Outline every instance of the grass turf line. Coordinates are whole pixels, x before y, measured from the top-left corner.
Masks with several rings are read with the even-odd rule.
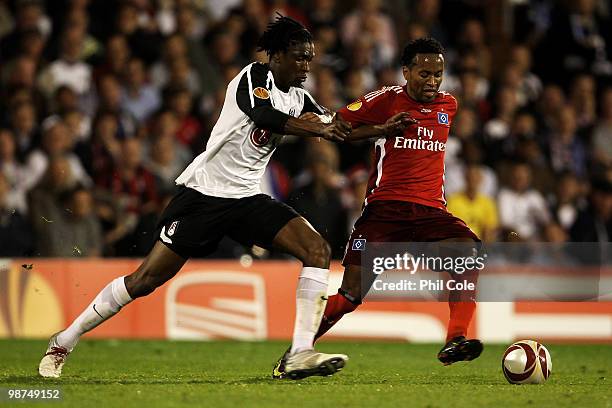
[[[545,385],[519,386],[507,384],[500,369],[500,358],[506,346],[486,345],[482,356],[475,361],[444,367],[434,358],[440,345],[419,345],[402,343],[324,342],[318,346],[319,351],[348,353],[350,360],[345,370],[332,377],[312,377],[299,382],[270,380],[271,366],[287,346],[281,342],[181,342],[159,341],[82,341],[69,358],[61,379],[43,379],[37,376],[37,365],[46,345],[44,341],[0,340],[0,387],[61,388],[64,400],[51,406],[74,407],[255,407],[395,407],[405,406],[434,408],[485,407],[612,407],[612,347],[607,345],[562,345],[546,344],[552,356],[553,374]],[[17,406],[48,406],[43,402],[11,404]],[[0,401],[0,408],[8,404]]]

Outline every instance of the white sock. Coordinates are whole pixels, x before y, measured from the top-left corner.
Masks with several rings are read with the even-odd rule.
[[[293,353],[313,348],[314,337],[319,327],[325,308],[327,300],[327,291],[329,276],[329,269],[310,267],[304,267],[300,275],[297,288],[296,299],[296,314],[294,331],[291,352]]]
[[[125,305],[132,301],[132,299],[127,291],[124,280],[124,276],[113,280],[100,292],[92,302],[73,322],[70,326],[59,334],[56,340],[59,345],[72,350],[79,340],[80,336],[96,327],[104,321],[116,314]]]

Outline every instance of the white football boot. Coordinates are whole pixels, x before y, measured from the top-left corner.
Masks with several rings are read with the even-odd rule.
[[[348,356],[341,354],[327,354],[318,352],[312,350],[305,350],[291,354],[287,358],[284,370],[285,377],[290,379],[297,380],[311,376],[328,376],[332,375],[343,368],[348,360]]]
[[[39,367],[39,373],[42,377],[51,378],[59,378],[61,375],[62,369],[68,356],[72,350],[69,350],[59,345],[56,340],[59,333],[59,331],[50,338],[47,350],[40,362]]]

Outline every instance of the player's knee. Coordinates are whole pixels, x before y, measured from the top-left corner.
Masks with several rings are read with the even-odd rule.
[[[314,240],[307,245],[305,259],[302,260],[306,266],[310,266],[322,268],[328,268],[331,255],[331,249],[329,245],[322,237],[318,239]]]

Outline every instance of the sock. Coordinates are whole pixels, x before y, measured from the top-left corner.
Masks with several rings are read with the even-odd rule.
[[[476,291],[462,290],[464,291],[451,291],[449,294],[449,303],[450,315],[447,332],[446,342],[457,336],[466,336],[468,328],[472,320],[476,306],[475,297],[476,299]],[[477,284],[478,275],[476,271],[467,271],[460,278]]]
[[[476,302],[449,302],[450,316],[447,332],[446,342],[457,336],[466,336],[468,328],[471,322],[476,306]]]
[[[362,303],[355,299],[348,299],[349,294],[339,288],[338,294],[329,297],[319,328],[315,336],[315,341],[322,336],[341,319],[344,315],[353,311]]]
[[[56,340],[59,345],[72,350],[79,340],[80,336],[96,327],[100,324],[114,315],[124,306],[133,300],[128,293],[123,276],[113,280],[99,293],[88,307],[74,320],[70,326],[59,334]]]
[[[327,299],[327,290],[329,275],[329,269],[310,267],[304,267],[299,277],[296,296],[296,314],[291,353],[293,353],[313,348],[314,336],[320,324],[322,315],[324,311]]]

